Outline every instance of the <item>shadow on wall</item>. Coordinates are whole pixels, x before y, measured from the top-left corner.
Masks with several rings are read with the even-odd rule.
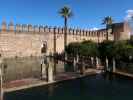
[[[19,58],[15,57],[17,58],[8,58],[4,59],[4,67],[5,65],[4,74],[4,82],[6,82],[14,80],[18,80],[26,78],[40,78],[41,69],[40,64],[41,58],[39,57],[29,57]]]
[[[4,67],[5,65],[4,72],[4,82],[14,81],[15,80],[19,80],[27,78],[35,78],[40,79],[41,77],[41,62],[42,58],[41,57],[37,57],[31,56],[33,57],[24,57],[8,58],[4,59]],[[64,63],[60,61],[56,62],[56,71],[58,74],[63,73],[64,73]]]

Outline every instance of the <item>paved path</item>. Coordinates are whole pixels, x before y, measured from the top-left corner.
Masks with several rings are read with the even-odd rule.
[[[133,74],[127,73],[128,72],[123,72],[119,70],[115,70],[117,71],[115,72],[114,73],[126,76],[133,78]]]
[[[4,92],[9,92],[25,89],[39,86],[46,85],[59,82],[61,81],[74,79],[84,77],[89,75],[93,75],[97,73],[99,73],[99,71],[94,69],[90,69],[86,70],[86,71],[84,75],[80,75],[79,73],[69,72],[61,73],[56,75],[55,80],[56,81],[50,82],[46,82],[48,81],[32,78],[24,79],[20,80],[12,81],[8,83],[6,83],[3,85],[4,89]]]

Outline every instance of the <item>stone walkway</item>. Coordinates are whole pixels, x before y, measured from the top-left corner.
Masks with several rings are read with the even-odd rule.
[[[89,75],[93,75],[97,73],[99,73],[99,71],[94,69],[89,69],[87,70],[86,71],[84,75],[80,75],[79,73],[69,72],[61,73],[56,75],[55,79],[54,80],[56,81],[50,82],[46,82],[48,81],[32,78],[24,79],[20,80],[12,81],[8,83],[6,83],[3,85],[4,89],[4,92],[9,92],[25,89],[39,86],[46,85],[59,82],[61,81],[74,79],[84,77]]]
[[[127,76],[133,78],[133,74],[127,73],[128,72],[123,72],[119,70],[117,70],[113,73],[119,74],[125,76]]]

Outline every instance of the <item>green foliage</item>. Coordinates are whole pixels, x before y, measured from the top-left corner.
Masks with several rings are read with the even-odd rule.
[[[70,43],[66,48],[66,51],[67,53],[72,55],[75,56],[80,53],[79,52],[80,43],[76,42],[72,42],[74,43]]]
[[[133,45],[131,45],[129,41],[119,41],[115,42],[111,41],[106,41],[102,42],[99,46],[99,48],[100,56],[104,58],[107,57],[112,59],[113,58],[120,60],[120,59],[124,61],[129,61],[130,57],[133,57]]]
[[[108,16],[104,18],[102,22],[102,24],[106,24],[104,25],[108,26],[112,25],[113,21],[112,17],[110,16]]]
[[[117,59],[121,59],[125,61],[128,61],[130,58],[131,55],[133,58],[133,45],[132,45],[127,41],[119,41],[115,43],[114,44],[114,49],[115,53],[114,57]]]
[[[97,49],[98,45],[96,43],[89,41],[83,41],[80,46],[80,52],[79,50],[80,55],[85,56],[99,56],[98,47]]]
[[[132,45],[133,47],[133,36],[132,34],[129,41],[128,39],[128,43]]]
[[[108,39],[109,31],[108,33],[109,29],[113,29],[112,25],[113,21],[112,17],[110,16],[105,17],[102,21],[102,24],[105,24],[106,26],[106,40],[108,40]],[[111,31],[110,35],[112,33]]]
[[[73,15],[71,9],[69,7],[65,6],[64,7],[60,9],[59,14],[64,18],[68,18],[72,16]]]
[[[99,44],[99,47],[100,57],[105,57],[103,58],[107,57],[110,58],[115,55],[115,51],[112,49],[114,49],[114,45],[112,44],[115,44],[111,41],[103,41],[103,42]]]
[[[125,41],[103,41],[102,43],[98,44],[95,43],[91,41],[84,41],[80,43],[76,42],[75,43],[71,43],[67,46],[67,50],[66,50],[68,54],[72,54],[72,55],[76,56],[77,54],[81,56],[89,56],[94,57],[99,56],[101,58],[105,58],[107,57],[111,59],[114,58],[118,60],[122,60],[127,62],[131,60],[129,59],[133,59],[133,47],[132,40],[127,40],[129,41],[123,40]]]
[[[133,35],[131,35],[130,40],[133,40]]]
[[[96,43],[89,41],[85,41],[81,43],[75,42],[76,43],[71,43],[67,46],[66,50],[68,54],[72,54],[72,55],[76,56],[77,54],[81,56],[98,56],[99,55],[97,45]]]

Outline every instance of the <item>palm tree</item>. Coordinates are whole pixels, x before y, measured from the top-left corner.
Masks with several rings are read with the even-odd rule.
[[[111,29],[113,21],[112,17],[110,16],[108,16],[104,18],[102,24],[105,24],[106,26],[106,40],[108,40],[109,30],[110,29]],[[105,60],[106,64],[106,68],[105,66],[106,72],[108,69],[108,59],[106,55],[106,62]]]
[[[106,26],[106,33],[107,31],[106,36],[106,40],[108,40],[108,36],[109,34],[108,30],[111,28],[113,21],[113,20],[111,16],[108,16],[104,18],[102,24],[105,24]]]
[[[64,6],[64,7],[60,9],[59,14],[62,15],[60,16],[64,18],[64,53],[65,61],[67,56],[65,51],[66,50],[67,42],[67,25],[68,17],[69,19],[72,15],[72,12],[70,8],[66,6]]]

